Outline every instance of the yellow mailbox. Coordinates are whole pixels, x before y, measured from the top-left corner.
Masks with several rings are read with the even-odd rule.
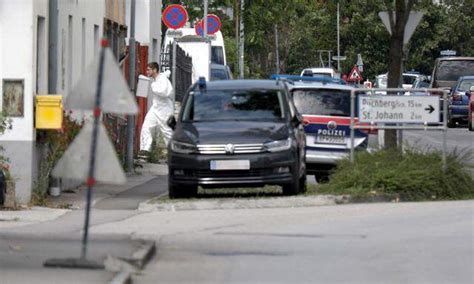
[[[61,129],[62,126],[63,116],[62,95],[37,95],[36,98],[36,117],[35,117],[37,129]]]

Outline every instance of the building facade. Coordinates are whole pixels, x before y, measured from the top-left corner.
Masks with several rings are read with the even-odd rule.
[[[4,114],[11,119],[11,127],[0,138],[0,144],[4,149],[2,155],[9,158],[10,172],[15,180],[15,198],[17,203],[26,204],[30,202],[41,160],[45,158],[41,149],[37,144],[37,133],[34,125],[35,105],[35,95],[56,94],[66,96],[98,53],[101,38],[105,35],[105,26],[118,27],[118,31],[122,33],[122,42],[117,39],[117,50],[124,50],[126,30],[125,19],[125,0],[18,0],[14,1],[0,1],[0,103]]]

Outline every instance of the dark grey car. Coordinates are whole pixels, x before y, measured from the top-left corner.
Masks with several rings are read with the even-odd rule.
[[[301,117],[296,111],[283,82],[267,80],[231,80],[200,83],[193,85],[185,96],[168,150],[169,184],[169,194],[171,198],[195,196],[199,185],[206,188],[225,187],[256,187],[268,184],[281,185],[284,194],[297,194],[305,189],[306,179],[305,156],[305,137]]]

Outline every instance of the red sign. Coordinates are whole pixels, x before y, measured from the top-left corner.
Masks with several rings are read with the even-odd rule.
[[[363,79],[363,78],[357,66],[355,64],[348,76],[347,81],[353,82],[362,81]]]
[[[207,34],[210,35],[217,33],[220,29],[221,27],[221,22],[218,16],[211,14],[210,13],[207,17]],[[204,32],[203,30],[204,26],[203,21],[202,19],[198,24],[195,25],[195,30],[197,35],[202,36]]]
[[[163,12],[162,17],[162,19],[164,23],[168,28],[173,29],[178,29],[183,27],[186,23],[188,19],[188,15],[186,11],[183,6],[175,4],[174,4],[167,6]]]

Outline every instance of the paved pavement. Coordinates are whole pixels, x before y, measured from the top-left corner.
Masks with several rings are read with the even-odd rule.
[[[92,204],[93,208],[100,209],[112,209],[116,210],[125,209],[133,210],[138,208],[139,203],[145,200],[150,199],[160,194],[158,191],[158,184],[166,182],[167,166],[163,164],[144,164],[142,168],[138,168],[136,174],[127,176],[127,183],[120,186],[112,185],[97,185],[94,189]],[[65,215],[67,213],[76,214],[84,214],[81,212],[71,212],[85,208],[86,198],[86,187],[81,187],[77,189],[61,193],[59,197],[50,197],[48,201],[51,208],[43,207],[22,208],[21,210],[0,210],[0,229],[7,228],[14,228],[36,224],[54,220]],[[156,191],[154,191],[154,185],[156,185]],[[56,209],[58,208],[70,208],[68,209]],[[65,216],[65,219],[69,218]]]

